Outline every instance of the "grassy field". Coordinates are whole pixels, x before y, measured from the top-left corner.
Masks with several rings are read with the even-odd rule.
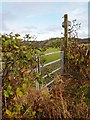
[[[57,62],[56,62],[52,64],[42,68],[41,71],[42,76],[43,76],[50,73],[54,70],[60,67],[60,61],[59,61]],[[60,53],[55,53],[57,54],[53,54],[46,56],[42,56],[40,60],[42,61],[40,61],[43,66],[45,64],[51,62],[55,60],[60,59]],[[45,54],[48,53],[60,51],[60,49],[58,48],[50,48],[46,50],[45,53]],[[45,81],[46,81],[50,82],[49,81],[46,77]],[[50,77],[49,79],[51,80]],[[57,73],[57,72],[56,71],[56,73]],[[55,75],[55,74],[54,73],[54,75]],[[46,79],[47,79],[48,80],[46,80]]]
[[[44,52],[46,53],[55,52],[60,50],[60,48],[49,48]]]
[[[57,54],[53,54],[46,56],[42,56],[41,59],[41,64],[45,64],[51,62],[60,58],[60,53],[55,53]],[[48,53],[52,52],[56,52],[60,50],[59,48],[50,48],[46,50],[45,53],[45,54]]]
[[[89,46],[90,48],[90,43],[86,44],[83,43],[78,45],[83,46],[84,45],[85,46]]]

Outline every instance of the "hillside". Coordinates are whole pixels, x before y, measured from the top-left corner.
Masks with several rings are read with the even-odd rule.
[[[59,37],[55,38],[51,38],[47,40],[41,41],[33,41],[31,42],[35,45],[34,46],[42,48],[43,47],[54,47],[54,46],[56,42],[56,40],[60,41],[63,40],[63,38],[57,38]],[[78,43],[81,44],[86,44],[90,43],[90,38],[83,38],[85,39],[78,38]],[[27,45],[27,41],[23,41],[26,43]],[[62,40],[60,40],[60,39],[61,39]]]

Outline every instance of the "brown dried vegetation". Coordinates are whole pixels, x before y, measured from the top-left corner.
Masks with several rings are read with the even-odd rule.
[[[32,63],[32,60],[31,56],[28,56],[28,50],[25,45],[20,47],[19,44],[15,43],[14,41],[10,42],[11,38],[10,40],[7,36],[3,36],[3,53],[4,51],[5,50],[9,50],[7,54],[5,53],[4,52],[3,59],[4,59],[8,62],[8,59],[14,62],[14,64],[10,63],[8,63],[8,67],[2,70],[5,71],[3,75],[3,80],[4,82],[2,87],[3,89],[3,119],[8,119],[6,118],[13,119],[17,119],[15,118],[21,119],[21,118],[25,119],[29,119],[33,118],[40,119],[40,120],[44,118],[48,119],[52,118],[56,120],[57,119],[64,119],[69,118],[74,119],[72,118],[90,119],[90,77],[89,72],[90,74],[90,67],[89,69],[90,63],[90,56],[89,58],[90,51],[88,47],[82,46],[76,46],[72,45],[69,47],[69,51],[67,56],[68,58],[68,75],[59,75],[55,76],[54,80],[55,80],[51,87],[49,88],[44,88],[38,91],[35,90],[35,87],[33,81],[35,78],[33,77],[37,77],[33,73],[32,65],[34,61]],[[32,72],[29,71],[29,74],[25,73],[26,70],[28,70],[28,66],[26,66],[31,64],[26,61],[28,61],[28,57],[30,57],[30,59],[29,59],[32,64],[29,67]],[[10,43],[11,45],[12,43],[12,48],[8,49]],[[19,42],[21,40],[15,39]],[[16,57],[15,52],[17,52],[17,56]],[[7,66],[7,63],[6,64],[2,67]],[[16,65],[16,60],[18,60],[17,64]],[[28,64],[24,64],[25,61]],[[21,67],[21,70],[17,69]],[[10,57],[7,55],[9,53]],[[20,49],[22,50],[20,52],[19,48]],[[20,60],[17,58],[20,57]],[[30,47],[34,49],[32,46]],[[18,65],[21,64],[22,66]],[[12,58],[13,60],[10,59]],[[14,65],[13,67],[11,66]]]

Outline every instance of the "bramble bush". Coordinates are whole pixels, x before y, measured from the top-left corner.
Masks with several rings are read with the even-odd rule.
[[[90,97],[89,93],[90,87],[90,78],[89,74],[90,68],[89,70],[90,61],[89,54],[90,52],[88,47],[82,46],[77,46],[77,47],[73,44],[70,45],[68,55],[67,54],[68,60],[68,68],[69,76],[60,75],[56,76],[55,76],[54,80],[55,80],[51,87],[52,88],[44,88],[38,91],[35,90],[35,82],[34,82],[37,77],[35,73],[35,68],[37,64],[36,60],[33,56],[37,53],[37,49],[30,41],[31,37],[28,35],[26,35],[26,40],[28,40],[29,45],[27,45],[20,39],[18,34],[13,35],[11,32],[9,35],[5,34],[1,36],[2,42],[2,54],[3,52],[2,59],[2,68],[3,72],[2,77],[2,83],[3,97],[2,101],[3,105],[2,111],[3,115],[3,119],[22,119],[20,118],[27,119],[38,119],[49,118],[58,119],[63,118],[61,119],[72,118],[70,119],[76,118],[89,119],[90,117],[90,112],[89,114],[90,108]]]
[[[24,38],[27,42],[28,40],[28,47],[21,38],[20,40],[20,36],[21,35],[17,34],[10,33],[9,35],[7,34],[2,35],[0,39],[2,40],[2,73],[3,71],[2,78],[2,82],[3,100],[2,98],[3,107],[2,111],[4,118],[5,116],[14,117],[14,116],[18,117],[20,113],[20,109],[21,111],[23,108],[22,102],[21,104],[19,100],[18,102],[19,97],[21,97],[28,94],[30,89],[34,87],[35,87],[35,72],[34,68],[35,68],[37,63],[35,58],[33,57],[36,53],[37,52],[35,47],[30,41],[31,37],[28,35]]]
[[[81,79],[81,80],[85,79],[90,80],[90,73],[89,75],[90,71],[90,67],[89,69],[90,63],[90,47],[89,46],[79,45],[77,44],[76,46],[75,43],[73,43],[68,46],[68,50],[66,51],[68,51],[67,55],[68,63],[67,67],[68,65],[68,72],[73,75],[76,79]]]

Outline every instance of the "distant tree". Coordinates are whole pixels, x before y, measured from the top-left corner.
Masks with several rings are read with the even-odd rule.
[[[51,46],[54,48],[61,48],[62,44],[62,38],[57,38],[52,42]]]

